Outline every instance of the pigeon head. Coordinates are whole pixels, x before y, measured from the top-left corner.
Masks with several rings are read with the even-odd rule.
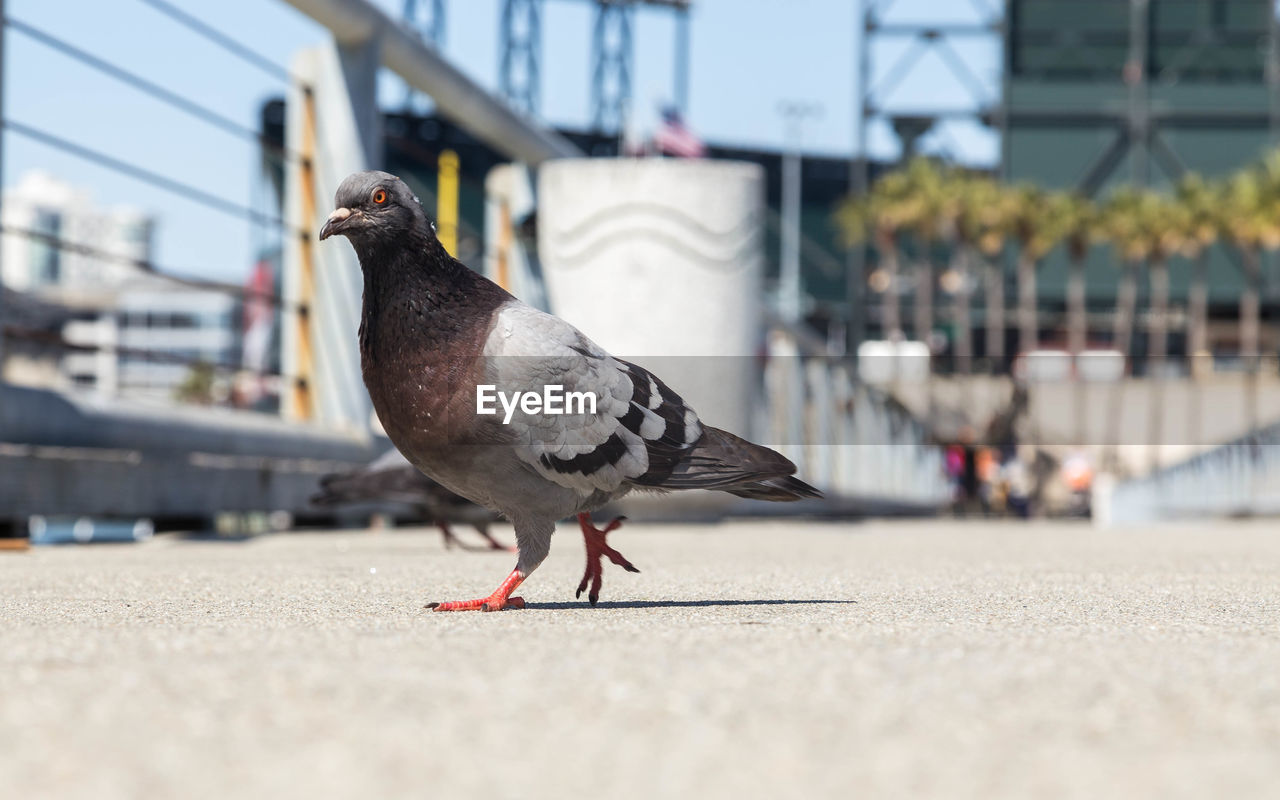
[[[414,231],[430,231],[430,225],[417,197],[401,179],[389,173],[378,171],[367,171],[352,174],[343,181],[335,194],[335,209],[320,229],[320,241],[337,234],[345,236],[357,247],[399,241]]]

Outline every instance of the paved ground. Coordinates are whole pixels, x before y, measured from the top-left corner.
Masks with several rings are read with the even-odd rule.
[[[433,531],[272,536],[245,543],[198,543],[160,539],[144,545],[46,548],[0,556],[0,781],[5,797],[163,798],[294,797],[809,797],[1036,797],[1274,797],[1280,782],[1280,532],[1275,524],[1239,523],[1102,534],[1079,525],[767,522],[705,527],[629,527],[613,539],[644,573],[630,576],[610,565],[601,608],[571,602],[583,557],[579,538],[566,532],[524,593],[532,608],[503,614],[430,614],[423,602],[487,594],[512,564],[509,555],[445,553]]]

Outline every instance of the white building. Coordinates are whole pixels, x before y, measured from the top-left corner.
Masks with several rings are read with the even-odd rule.
[[[104,208],[95,204],[88,193],[41,172],[29,172],[3,195],[2,279],[7,287],[68,308],[74,318],[63,327],[65,341],[97,349],[61,354],[61,384],[105,393],[168,401],[191,372],[191,362],[228,365],[238,363],[238,298],[221,292],[188,287],[164,280],[148,270],[155,221],[142,211],[126,207]]]
[[[179,286],[168,282],[151,281],[127,286],[118,294],[117,320],[120,352],[119,382],[121,393],[156,400],[172,400],[175,389],[190,375],[192,361],[213,365],[234,365],[239,363],[239,304],[237,298],[224,293]]]
[[[127,207],[103,208],[94,204],[90,194],[37,170],[24,174],[17,184],[3,192],[3,282],[10,288],[71,305],[94,304],[100,291],[110,293],[125,280],[146,274],[137,263],[150,260],[154,221],[140,210]],[[46,236],[84,247],[84,252],[60,248],[40,237]],[[110,254],[109,259],[87,251]]]

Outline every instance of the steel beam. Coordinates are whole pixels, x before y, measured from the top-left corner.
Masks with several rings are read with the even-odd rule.
[[[445,32],[445,0],[404,0],[402,19],[406,26],[417,33],[438,52],[443,48]],[[421,106],[422,94],[407,86],[404,101],[405,112],[413,112],[417,106]]]
[[[868,26],[863,22],[870,17],[865,0],[860,0],[856,25],[860,31],[857,61],[857,75],[854,104],[857,113],[854,154],[850,167],[850,184],[853,197],[862,199],[868,191],[870,183],[867,124],[870,118],[869,109],[870,63]],[[848,249],[846,284],[846,296],[848,308],[847,344],[846,351],[854,361],[855,370],[858,348],[867,337],[867,301],[866,282],[869,248],[867,243],[859,242]]]
[[[486,143],[514,159],[534,165],[550,158],[582,156],[582,152],[569,141],[555,132],[523,116],[480,86],[428,45],[401,27],[388,15],[365,0],[285,0],[291,5],[330,30],[339,44],[352,45],[378,40],[381,64],[399,75],[411,86],[431,96],[442,113],[462,125]]]
[[[502,9],[501,30],[500,82],[501,94],[512,107],[530,116],[537,116],[539,104],[541,45],[541,0],[504,0]]]
[[[1001,24],[998,20],[979,24],[927,25],[895,24],[883,24],[871,18],[865,25],[867,31],[875,34],[936,40],[949,37],[987,37],[1001,32]]]
[[[5,68],[5,39],[8,31],[5,0],[0,0],[0,120],[5,119],[4,106],[4,84],[7,76]],[[5,293],[4,280],[3,247],[0,247],[0,380],[2,380],[6,346],[3,330],[6,316],[4,306]],[[0,187],[3,186],[3,144],[4,132],[0,127]],[[0,193],[0,212],[3,211],[2,193]]]
[[[1268,31],[1265,81],[1267,86],[1269,103],[1269,145],[1274,148],[1280,143],[1277,138],[1280,133],[1280,19],[1276,18],[1280,10],[1280,3],[1272,2],[1269,7]]]
[[[1189,108],[1171,109],[1154,108],[1149,111],[1148,122],[1164,127],[1194,128],[1199,127],[1267,127],[1271,121],[1271,112],[1267,109],[1193,109]],[[1128,118],[1127,110],[1110,110],[1095,108],[1074,110],[1061,108],[1048,109],[1016,108],[1007,112],[1010,119],[1021,125],[1055,127],[1090,127],[1108,125],[1123,125]]]
[[[1130,0],[1130,30],[1129,57],[1124,69],[1124,80],[1129,85],[1127,117],[1127,122],[1131,161],[1131,184],[1145,188],[1150,182],[1149,157],[1149,141],[1151,126],[1149,115],[1148,76],[1150,7],[1147,0]]]
[[[980,19],[949,24],[936,24],[888,21],[883,19],[889,3],[862,2],[857,25],[861,31],[859,85],[856,107],[862,127],[890,117],[917,116],[938,120],[959,118],[976,119],[989,124],[1004,122],[1004,115],[997,110],[1003,99],[1002,84],[987,85],[952,47],[950,41],[965,37],[998,38],[1006,28],[1007,1],[999,11],[974,4]],[[894,94],[900,82],[914,72],[931,51],[939,58],[967,95],[965,107],[907,109],[898,107]],[[872,66],[872,52],[876,42],[891,40],[907,44],[886,67],[876,68]],[[865,151],[860,149],[858,156],[865,158]]]
[[[631,77],[633,56],[632,37],[632,4],[599,0],[596,4],[592,51],[592,110],[593,128],[597,133],[620,134],[623,128],[631,97]]]
[[[689,14],[687,6],[679,11],[676,24],[675,64],[674,69],[675,93],[675,102],[683,117],[687,120],[689,112],[690,70],[690,51],[691,47]]]
[[[417,31],[425,41],[431,43],[438,51],[444,42],[445,28],[445,0],[404,0],[402,18],[407,25]]]

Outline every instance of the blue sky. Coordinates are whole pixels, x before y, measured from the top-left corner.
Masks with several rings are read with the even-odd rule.
[[[859,38],[855,0],[696,0],[692,14],[691,125],[709,141],[775,147],[783,141],[783,123],[776,110],[783,99],[822,105],[823,115],[805,126],[806,149],[833,155],[850,155],[855,143],[855,80]],[[133,162],[241,204],[253,204],[255,145],[226,134],[79,64],[16,31],[6,33],[4,111],[9,118]],[[7,0],[8,14],[254,128],[261,102],[284,91],[279,82],[194,35],[138,0]],[[183,273],[241,281],[264,239],[263,231],[244,220],[225,215],[8,132],[4,135],[4,183],[9,184],[34,167],[91,190],[100,203],[138,206],[158,217],[156,261]],[[591,6],[580,0],[546,0],[543,20],[542,117],[551,123],[585,127],[589,119]],[[298,49],[324,42],[328,32],[280,0],[171,0],[174,4],[284,66]],[[499,0],[448,0],[445,53],[483,85],[497,87]],[[674,26],[671,13],[643,9],[635,19],[636,74],[633,80],[634,112],[639,123],[651,123],[659,102],[671,98]],[[903,81],[889,99],[897,106],[965,102],[960,87],[940,64],[926,61]],[[973,20],[977,12],[962,0],[896,0],[892,19]],[[931,142],[968,160],[990,160],[995,143],[983,132],[956,126]],[[994,76],[996,54],[978,45],[960,45],[961,56],[983,77]],[[882,71],[905,44],[889,41],[872,51]],[[884,131],[871,132],[872,153],[890,155],[896,145]],[[380,90],[384,105],[398,105],[403,91],[389,75]],[[377,0],[390,13],[398,15],[402,0]],[[975,5],[995,6],[994,0],[973,0]]]

